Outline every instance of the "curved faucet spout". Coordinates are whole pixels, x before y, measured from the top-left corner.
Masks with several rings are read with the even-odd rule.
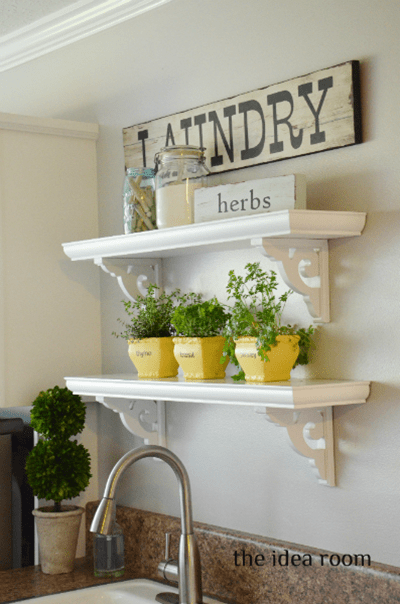
[[[110,534],[112,531],[113,517],[115,513],[115,494],[120,479],[125,470],[138,460],[148,457],[156,457],[166,462],[173,470],[178,479],[181,510],[181,531],[183,535],[193,534],[193,529],[190,486],[189,478],[186,469],[178,457],[168,449],[160,446],[152,445],[146,445],[141,447],[134,449],[124,455],[117,463],[111,472],[107,481],[104,493],[103,498],[97,510],[90,528],[91,532],[103,534]]]
[[[181,514],[181,533],[179,548],[179,557],[178,566],[175,561],[165,560],[165,568],[178,573],[179,595],[179,604],[202,604],[200,557],[195,536],[193,532],[193,527],[190,486],[189,478],[186,469],[178,457],[168,449],[158,446],[146,445],[132,450],[123,456],[114,467],[108,478],[103,497],[97,509],[90,528],[90,532],[102,534],[112,534],[116,508],[115,499],[116,490],[120,479],[125,470],[138,460],[148,457],[156,457],[166,462],[173,470],[178,480],[179,487]],[[158,600],[164,602],[171,602],[170,594],[164,599],[165,594],[159,594]]]

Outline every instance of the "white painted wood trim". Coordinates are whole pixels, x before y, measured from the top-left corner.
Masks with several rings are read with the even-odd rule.
[[[134,302],[138,295],[145,296],[150,283],[161,286],[161,273],[162,259],[135,259],[128,262],[126,260],[114,259],[111,261],[101,258],[94,261],[99,266],[108,274],[117,279],[118,285],[126,297],[130,300]]]
[[[94,0],[81,0],[59,11],[53,13],[7,35],[0,37],[0,72],[10,69],[99,32],[167,3],[172,0],[105,0],[101,2]]]
[[[337,405],[365,404],[370,392],[370,382],[363,381],[355,382],[340,380],[316,380],[310,379],[260,384],[236,383],[231,379],[186,382],[182,377],[154,380],[141,380],[131,374],[111,376],[65,377],[67,387],[76,394],[92,397],[107,407],[120,414],[122,423],[130,432],[143,438],[149,443],[166,445],[165,414],[164,402],[222,404],[251,407],[257,413],[280,426],[285,427],[293,447],[296,451],[307,458],[320,484],[335,486],[335,465],[332,408]],[[149,403],[150,427],[141,415]]]
[[[0,130],[8,130],[19,131],[70,137],[90,139],[91,140],[97,140],[99,135],[99,128],[98,124],[38,117],[22,116],[16,114],[0,113]]]
[[[267,419],[279,426],[286,428],[292,447],[296,452],[308,459],[310,465],[320,484],[331,486],[336,486],[333,420],[333,407],[325,407],[321,409],[308,409],[291,413],[285,410],[266,409]]]
[[[161,266],[161,258],[196,253],[258,247],[261,253],[276,261],[280,272],[288,286],[303,296],[310,314],[317,323],[330,322],[329,302],[328,239],[360,236],[366,221],[366,214],[361,212],[343,212],[300,210],[282,210],[268,213],[180,226],[169,228],[96,239],[73,242],[63,244],[64,251],[71,260],[92,260],[117,279],[124,294],[132,301],[137,295],[135,276],[141,270],[133,267],[140,259],[145,276],[148,263]]]
[[[327,323],[330,319],[329,278],[329,253],[327,240],[303,239],[290,239],[289,243],[282,239],[270,239],[264,238],[261,244],[257,244],[260,252],[276,262],[280,274],[288,286],[294,291],[302,295],[310,314],[316,323]]]
[[[228,377],[222,380],[207,380],[207,382],[186,381],[181,377],[156,380],[141,380],[134,374],[84,377],[65,377],[67,387],[76,394],[94,397],[137,400],[136,399],[174,401],[188,403],[224,404],[240,406],[286,409],[299,409],[320,408],[338,405],[360,404],[365,403],[370,391],[370,382],[364,381],[297,379],[287,381],[262,384],[237,383]]]
[[[166,425],[165,402],[161,400],[131,400],[114,398],[109,398],[98,396],[95,400],[109,409],[119,414],[121,421],[124,426],[130,433],[143,439],[145,444],[162,446],[166,447]]]
[[[262,239],[268,237],[290,239],[327,239],[360,236],[366,221],[366,213],[360,212],[313,210],[283,210],[270,213],[175,227],[165,229],[72,242],[63,244],[64,251],[71,260],[94,260],[100,264],[100,258],[158,258],[176,256],[186,253],[206,252],[245,248],[254,245],[262,244]]]

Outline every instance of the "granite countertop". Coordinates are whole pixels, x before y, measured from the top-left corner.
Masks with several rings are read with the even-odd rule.
[[[15,602],[26,599],[98,585],[114,582],[127,580],[138,578],[137,574],[132,569],[126,568],[123,576],[115,580],[95,578],[93,571],[93,563],[92,559],[81,558],[75,561],[75,568],[72,573],[53,575],[49,575],[42,573],[40,566],[33,566],[16,569],[6,570],[0,571],[0,604]]]
[[[195,522],[202,563],[203,594],[223,602],[246,604],[250,603],[265,604],[272,602],[283,604],[360,604],[393,604],[400,601],[400,569],[371,561],[368,553],[339,555],[335,553]],[[179,518],[151,512],[117,506],[117,520],[125,534],[125,574],[121,578],[112,580],[95,578],[93,570],[93,540],[86,539],[86,557],[75,561],[74,572],[61,575],[45,575],[38,566],[0,571],[0,604],[6,604],[36,597],[110,583],[141,578],[159,581],[158,565],[164,554],[166,532],[172,533],[171,557],[176,558],[181,526]],[[86,505],[86,525],[88,530],[98,502],[91,502]],[[350,556],[352,565],[347,564]]]

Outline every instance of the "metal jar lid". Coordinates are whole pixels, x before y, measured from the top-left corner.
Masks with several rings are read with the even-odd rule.
[[[155,154],[155,163],[161,163],[166,160],[187,159],[194,159],[200,161],[204,161],[205,157],[204,155],[205,149],[204,147],[201,147],[189,145],[173,145],[171,146],[163,147],[160,151]]]

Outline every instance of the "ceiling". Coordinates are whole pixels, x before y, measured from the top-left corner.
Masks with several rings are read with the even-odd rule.
[[[0,72],[6,71],[36,58],[137,16],[145,12],[159,7],[174,0],[0,0]]]
[[[75,4],[81,4],[81,2],[74,0],[33,0],[0,0],[0,37],[9,34],[23,27],[29,26],[36,21],[45,17],[53,13]]]

